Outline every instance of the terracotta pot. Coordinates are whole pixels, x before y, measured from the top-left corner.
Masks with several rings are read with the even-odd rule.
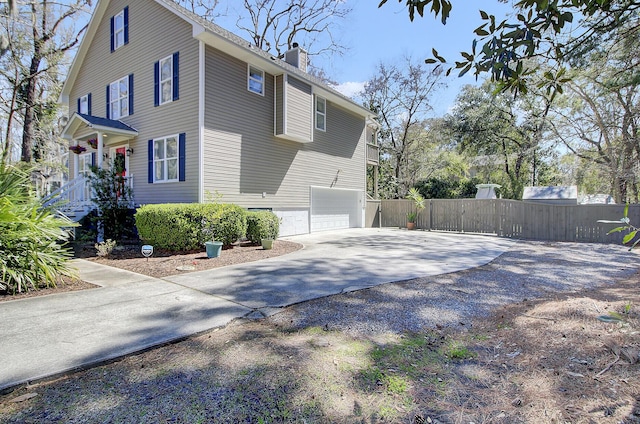
[[[414,230],[415,228],[415,223],[413,222],[408,222],[407,225],[407,229],[410,230]]]

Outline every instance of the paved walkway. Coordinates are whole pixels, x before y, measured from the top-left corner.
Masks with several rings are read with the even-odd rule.
[[[513,241],[489,236],[451,234],[387,229],[352,229],[285,238],[304,244],[305,248],[285,256],[233,266],[157,279],[83,260],[75,261],[82,279],[102,287],[95,289],[38,297],[0,303],[0,356],[4,365],[0,368],[0,390],[19,384],[81,368],[173,341],[226,324],[238,317],[263,317],[275,313],[285,306],[315,298],[390,282],[457,271],[484,265],[513,246]]]

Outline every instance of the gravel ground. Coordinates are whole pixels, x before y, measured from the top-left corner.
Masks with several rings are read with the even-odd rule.
[[[517,424],[599,423],[614,424],[640,422],[638,363],[609,365],[614,358],[602,343],[611,336],[622,346],[638,349],[638,256],[617,245],[521,242],[487,265],[467,271],[395,283],[292,305],[266,320],[242,320],[183,341],[48,382],[25,386],[0,398],[0,423],[171,422],[223,422],[394,423],[423,422],[464,424],[474,423]],[[606,324],[595,319],[595,314],[622,310],[627,304],[633,305],[624,325]],[[463,359],[453,359],[446,354],[458,345],[468,350]],[[605,372],[601,379],[591,376]]]
[[[396,333],[421,331],[435,326],[462,327],[471,325],[471,318],[484,317],[499,306],[563,292],[567,293],[614,282],[619,279],[629,278],[639,270],[638,255],[630,252],[625,247],[616,245],[565,243],[521,242],[486,266],[461,272],[382,285],[369,289],[310,301],[285,310],[271,318],[274,323],[301,328],[309,326],[322,326],[327,329],[339,330],[355,336],[367,336],[378,333]]]

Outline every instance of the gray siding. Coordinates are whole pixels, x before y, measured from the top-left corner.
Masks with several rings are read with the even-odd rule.
[[[237,203],[246,207],[268,207],[281,209],[294,208],[303,209],[309,207],[310,186],[330,187],[338,175],[334,187],[365,190],[365,118],[352,113],[327,101],[327,132],[314,131],[312,143],[299,143],[274,137],[274,77],[267,74],[265,96],[260,96],[247,91],[247,80],[246,63],[208,46],[206,50],[205,124],[204,143],[204,190],[213,193],[217,191],[223,194],[223,201]],[[309,99],[307,112],[308,120],[312,115],[312,104]]]
[[[312,140],[312,91],[311,86],[290,76],[287,79],[287,86],[286,99],[287,103],[285,108],[287,116],[287,126],[286,131],[288,135],[306,140]]]
[[[276,124],[275,133],[276,135],[280,135],[284,134],[285,130],[284,123],[284,75],[279,75],[275,77],[275,120]]]
[[[134,196],[137,203],[185,202],[198,202],[199,143],[198,108],[198,41],[192,38],[192,26],[153,1],[112,0],[92,42],[70,94],[70,113],[75,112],[77,98],[88,93],[92,93],[92,115],[106,117],[106,85],[127,75],[134,73],[134,114],[120,119],[140,132],[139,136],[128,143],[135,151],[130,159],[128,174],[134,176]],[[148,184],[147,171],[148,167],[147,140],[179,133],[186,133],[186,182],[158,184]],[[180,70],[179,77],[179,100],[154,108],[154,78],[153,67],[155,62],[179,51]],[[129,43],[110,53],[110,18],[125,7],[129,5]]]

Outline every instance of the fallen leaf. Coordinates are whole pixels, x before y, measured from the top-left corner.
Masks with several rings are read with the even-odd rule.
[[[15,403],[20,403],[38,396],[38,393],[34,392],[30,393],[27,393],[23,395],[17,397],[11,400],[10,401],[10,402]]]

